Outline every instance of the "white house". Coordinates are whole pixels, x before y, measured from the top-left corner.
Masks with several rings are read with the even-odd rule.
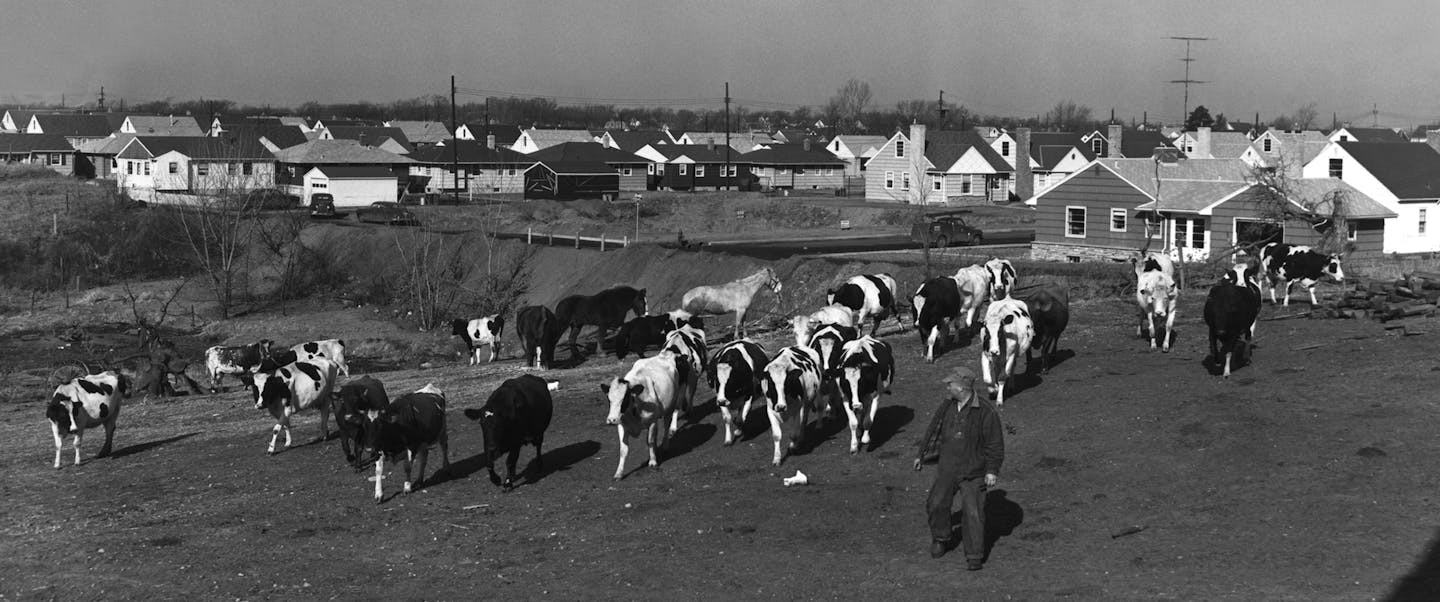
[[[1419,253],[1440,251],[1440,234],[1435,223],[1440,214],[1440,153],[1427,144],[1403,142],[1389,143],[1335,142],[1327,146],[1303,167],[1303,178],[1333,178],[1341,180],[1378,202],[1397,216],[1385,220],[1383,253]]]
[[[825,146],[827,150],[846,163],[845,175],[849,177],[856,177],[862,175],[866,168],[865,163],[881,149],[889,139],[884,136],[872,135],[838,135]]]
[[[398,180],[391,168],[383,166],[361,166],[321,165],[313,168],[304,175],[304,204],[309,206],[311,194],[320,193],[328,193],[332,195],[336,207],[361,207],[382,201],[395,201],[399,195]]]
[[[564,130],[560,129],[548,130],[542,130],[531,128],[522,131],[511,147],[511,149],[524,154],[529,154],[545,148],[567,142],[597,142],[597,138],[587,130]]]

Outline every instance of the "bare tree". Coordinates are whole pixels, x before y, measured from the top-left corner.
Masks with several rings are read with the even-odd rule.
[[[1282,154],[1273,166],[1251,168],[1246,179],[1254,185],[1260,213],[1263,219],[1273,224],[1303,223],[1321,235],[1315,250],[1329,254],[1340,254],[1347,250],[1346,234],[1347,230],[1346,211],[1349,201],[1346,189],[1338,188],[1318,192],[1303,183],[1288,166],[1286,157]],[[1265,240],[1254,246],[1269,242],[1281,242],[1277,240]]]
[[[1296,109],[1290,117],[1292,128],[1299,130],[1307,130],[1312,129],[1317,125],[1318,117],[1317,104],[1312,102]]]
[[[1092,120],[1092,109],[1085,105],[1079,105],[1072,101],[1062,100],[1044,116],[1044,122],[1060,130],[1071,131],[1089,124]]]
[[[840,132],[848,132],[860,119],[872,100],[872,92],[869,83],[855,78],[851,78],[837,90],[836,94],[831,97],[825,108],[824,112],[834,123]]]

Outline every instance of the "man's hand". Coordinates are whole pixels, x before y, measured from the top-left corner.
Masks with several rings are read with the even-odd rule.
[[[920,471],[922,467],[922,460],[918,458],[913,461],[913,467],[915,471]]]
[[[998,479],[996,475],[987,473],[984,478],[985,485],[988,487],[995,487]]]

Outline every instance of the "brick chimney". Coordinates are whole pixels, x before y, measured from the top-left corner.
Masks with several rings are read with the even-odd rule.
[[[1440,152],[1440,129],[1435,130],[1426,130],[1426,144],[1433,148],[1438,152]]]
[[[1115,158],[1123,157],[1122,150],[1122,143],[1123,129],[1121,125],[1117,124],[1110,124],[1107,129],[1107,150],[1106,157]]]
[[[494,150],[496,142],[496,138],[494,134],[488,134],[486,137],[486,145],[487,149]]]
[[[1014,188],[1016,196],[1022,201],[1029,200],[1034,194],[1034,177],[1030,163],[1031,159],[1030,150],[1031,130],[1025,126],[1016,129],[1015,167],[1014,178],[1015,176]]]
[[[805,138],[802,144],[803,150],[807,152],[811,150],[811,141],[809,138]]]
[[[905,155],[912,180],[911,190],[906,202],[923,202],[924,195],[930,191],[923,189],[921,184],[924,180],[925,171],[926,125],[913,122],[910,128],[909,141],[905,149]]]
[[[1212,158],[1211,147],[1211,127],[1198,127],[1195,135],[1196,141],[1192,158]]]
[[[713,152],[715,149],[715,138],[710,136],[707,140],[707,150]]]

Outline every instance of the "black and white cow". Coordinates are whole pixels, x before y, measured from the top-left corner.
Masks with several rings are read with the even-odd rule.
[[[795,448],[798,442],[803,439],[811,410],[821,410],[817,403],[823,376],[820,354],[812,348],[803,346],[790,346],[781,349],[762,371],[760,386],[767,403],[767,409],[774,446],[772,465],[778,466],[782,460],[782,423],[791,416],[799,416],[785,451]]]
[[[555,349],[564,330],[563,326],[549,308],[537,305],[524,307],[517,312],[517,331],[525,352],[526,366],[547,369],[553,366]]]
[[[325,358],[336,364],[338,369],[341,374],[348,376],[349,370],[345,355],[345,342],[340,339],[328,339],[324,340],[312,341],[295,345],[289,349],[295,353],[294,358],[284,362],[279,365],[299,360],[309,360],[317,358]]]
[[[683,309],[676,309],[664,314],[667,318],[667,332],[679,329],[684,326],[689,325],[702,330],[705,328],[703,318]]]
[[[1261,263],[1271,290],[1272,304],[1277,303],[1275,289],[1282,284],[1285,292],[1284,303],[1288,307],[1291,281],[1298,281],[1309,293],[1313,305],[1319,305],[1313,289],[1321,278],[1330,277],[1338,283],[1345,280],[1340,256],[1320,253],[1307,246],[1292,245],[1285,243],[1269,243],[1261,250]]]
[[[997,407],[1003,405],[1006,384],[1016,372],[1020,356],[1027,357],[1034,337],[1034,326],[1025,303],[1009,297],[991,301],[986,313],[984,329],[982,333],[980,362],[984,379],[995,398]]]
[[[663,346],[666,340],[666,336],[677,328],[675,318],[668,314],[642,316],[631,319],[619,328],[613,342],[616,359],[623,359],[628,354],[633,353],[639,357],[644,357],[645,348]]]
[[[382,382],[367,375],[347,382],[333,393],[331,402],[336,424],[340,433],[341,445],[347,461],[358,469],[366,463],[362,459],[366,444],[369,439],[369,431],[375,427],[374,422],[389,404],[389,398]]]
[[[855,316],[853,323],[856,328],[862,328],[867,317],[874,319],[871,334],[875,335],[881,323],[884,319],[893,315],[898,323],[902,320],[897,308],[897,296],[898,290],[895,280],[889,274],[882,273],[871,275],[860,275],[852,277],[836,289],[827,289],[826,304],[838,304],[850,309]]]
[[[689,369],[681,383],[681,396],[678,401],[677,412],[672,414],[671,432],[678,430],[678,424],[681,412],[688,412],[693,406],[694,396],[707,361],[706,335],[703,330],[687,324],[667,335],[663,350],[672,352],[684,358],[689,363]]]
[[[849,308],[842,305],[831,304],[807,315],[796,316],[791,319],[792,329],[795,336],[795,345],[806,345],[817,328],[826,324],[834,324],[847,327],[856,327],[854,320],[854,315]]]
[[[825,410],[827,417],[833,409],[833,405],[840,401],[839,385],[833,370],[838,367],[844,344],[859,337],[858,329],[832,324],[824,324],[813,332],[806,346],[816,351],[820,359],[821,387],[817,401],[817,408]]]
[[[1137,336],[1144,336],[1147,324],[1151,350],[1158,346],[1164,352],[1169,353],[1173,336],[1173,326],[1177,313],[1179,288],[1171,276],[1160,270],[1141,271],[1137,268],[1137,284],[1135,299],[1140,311],[1140,320],[1137,326]],[[1160,338],[1158,334],[1161,324],[1164,329],[1164,337]]]
[[[273,342],[267,339],[263,339],[258,342],[242,346],[214,346],[207,349],[205,353],[207,373],[211,382],[210,390],[212,394],[220,391],[220,380],[225,375],[233,375],[244,383],[248,376],[258,371],[262,363],[271,353]]]
[[[488,345],[490,349],[489,363],[495,361],[499,353],[499,348],[504,326],[504,318],[499,313],[470,320],[456,319],[452,321],[452,334],[460,337],[465,342],[469,355],[469,365],[478,365],[480,361],[480,348]]]
[[[1002,258],[992,258],[983,265],[990,275],[990,299],[993,301],[1007,298],[1016,281],[1016,272],[1010,261]]]
[[[1068,325],[1069,317],[1068,300],[1068,290],[1058,285],[1050,283],[1040,286],[1030,287],[1015,296],[1025,303],[1033,323],[1035,335],[1031,348],[1040,352],[1041,373],[1049,373],[1052,356],[1057,350],[1059,337]],[[1027,371],[1030,366],[1027,354]]]
[[[912,323],[916,326],[924,351],[925,360],[932,364],[935,360],[935,356],[941,346],[951,340],[955,324],[959,318],[963,308],[959,284],[954,277],[942,276],[927,281],[916,291],[911,300]]]
[[[1261,292],[1262,269],[1258,261],[1253,258],[1237,260],[1230,269],[1224,272],[1221,277],[1222,281],[1235,285],[1247,287],[1254,292],[1253,299],[1256,318],[1249,328],[1250,338],[1254,337],[1263,298]]]
[[[662,350],[653,356],[636,360],[629,371],[622,377],[614,378],[608,383],[601,383],[601,389],[610,404],[605,423],[617,426],[620,452],[614,479],[619,480],[623,475],[629,449],[628,438],[639,438],[648,450],[650,468],[658,465],[657,448],[665,444],[673,433],[664,423],[672,416],[679,404],[682,386],[690,377],[690,361],[672,351]]]
[[[729,343],[720,349],[711,360],[707,372],[709,385],[716,393],[716,402],[721,412],[725,430],[725,445],[732,445],[735,437],[742,435],[741,428],[747,418],[753,401],[760,397],[759,379],[769,360],[763,347],[747,338]],[[742,404],[738,414],[738,421],[732,409],[733,404]]]
[[[559,382],[548,382],[539,377],[527,374],[506,380],[489,396],[485,405],[478,409],[466,409],[464,413],[466,417],[479,422],[482,430],[487,468],[491,482],[508,490],[513,488],[519,454],[523,445],[530,444],[535,446],[534,465],[537,475],[543,471],[543,439],[553,414],[553,403],[551,392],[559,388]],[[506,476],[502,482],[494,469],[494,463],[502,454],[506,456]]]
[[[412,492],[412,483],[417,486],[424,480],[426,464],[430,447],[438,444],[442,454],[442,468],[436,475],[449,469],[446,418],[446,400],[442,391],[433,384],[428,384],[417,391],[403,395],[393,401],[377,418],[376,427],[370,431],[372,438],[370,447],[380,453],[376,459],[374,499],[378,503],[383,500],[383,486],[384,462],[387,457],[393,461],[398,457],[402,459],[405,473],[403,491],[406,495]],[[418,457],[419,467],[412,480],[412,463]]]
[[[992,276],[989,270],[985,266],[976,264],[959,269],[954,276],[961,296],[961,307],[960,311],[964,316],[964,328],[968,330],[983,322],[983,315],[978,312],[990,299]]]
[[[332,391],[337,379],[338,366],[326,358],[318,357],[311,360],[301,360],[280,367],[271,372],[259,372],[254,377],[255,409],[266,409],[276,420],[266,454],[274,454],[279,434],[283,431],[285,435],[285,448],[291,448],[290,415],[316,406],[321,414],[321,435],[317,440],[322,441],[328,437],[328,421],[332,399]]]
[[[130,397],[129,379],[110,370],[99,374],[78,377],[56,388],[46,408],[46,415],[51,425],[55,447],[54,468],[61,468],[61,459],[64,435],[71,435],[74,454],[74,466],[81,463],[80,447],[85,429],[103,426],[105,430],[105,443],[96,457],[105,457],[111,453],[114,433],[123,397]]]
[[[1228,380],[1232,367],[1232,356],[1238,354],[1241,362],[1245,362],[1251,347],[1252,336],[1251,329],[1258,317],[1261,299],[1258,286],[1252,286],[1254,270],[1242,264],[1236,266],[1209,291],[1204,308],[1204,320],[1208,327],[1211,359],[1217,365],[1221,365],[1223,356],[1222,376]]]
[[[837,374],[843,398],[842,403],[847,416],[851,435],[850,453],[858,453],[860,444],[870,445],[870,432],[879,406],[879,397],[882,392],[888,394],[895,374],[895,367],[892,348],[889,344],[872,337],[868,336],[845,343]]]

